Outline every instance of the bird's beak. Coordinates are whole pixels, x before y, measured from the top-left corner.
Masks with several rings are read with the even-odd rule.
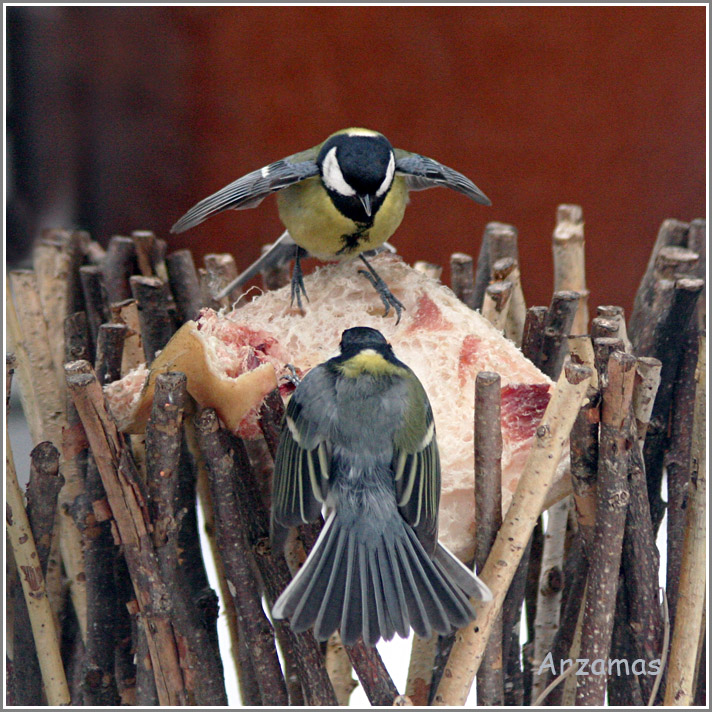
[[[365,212],[368,217],[370,217],[372,213],[372,203],[370,195],[359,195],[359,198],[363,206]]]

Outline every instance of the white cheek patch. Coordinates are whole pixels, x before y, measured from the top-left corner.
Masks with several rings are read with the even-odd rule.
[[[323,161],[322,168],[324,182],[327,188],[344,196],[353,196],[357,193],[345,180],[337,160],[336,154],[337,148],[333,146],[327,153]]]
[[[395,170],[395,161],[394,154],[391,152],[389,163],[387,168],[385,177],[382,183],[378,189],[376,193],[376,197],[380,197],[389,190],[393,181]]]

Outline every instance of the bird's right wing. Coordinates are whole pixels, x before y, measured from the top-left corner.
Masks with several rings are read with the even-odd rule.
[[[327,492],[331,461],[331,448],[327,437],[329,417],[333,411],[334,393],[333,377],[324,367],[316,367],[309,372],[293,395],[287,407],[275,460],[272,491],[272,531],[273,547],[283,542],[285,528],[313,521],[318,518]]]
[[[396,161],[396,172],[404,176],[409,190],[422,190],[440,186],[448,187],[465,195],[480,204],[490,205],[491,201],[470,179],[457,171],[431,158],[399,149],[395,149]]]
[[[171,229],[171,233],[181,233],[204,221],[209,217],[227,209],[243,209],[255,207],[267,196],[288,186],[317,175],[319,171],[316,161],[315,148],[275,162],[240,178],[199,202],[177,221]]]

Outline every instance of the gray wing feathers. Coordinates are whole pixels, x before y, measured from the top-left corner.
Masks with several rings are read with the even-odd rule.
[[[469,197],[476,202],[486,205],[490,205],[491,201],[471,180],[462,174],[430,158],[416,154],[396,149],[396,172],[404,175],[409,190],[417,191],[440,186],[446,186]]]
[[[236,180],[198,203],[179,219],[171,229],[171,233],[181,233],[202,222],[210,216],[227,209],[243,209],[255,207],[269,194],[318,174],[318,168],[314,160],[292,162],[288,159],[282,159],[263,168],[252,172]]]

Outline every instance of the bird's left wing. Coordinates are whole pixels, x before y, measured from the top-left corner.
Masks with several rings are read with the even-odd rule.
[[[319,171],[316,162],[316,149],[310,150],[275,162],[241,177],[195,205],[171,227],[171,233],[181,233],[193,227],[213,215],[228,209],[243,209],[255,207],[267,196],[290,185],[317,175]]]
[[[286,535],[286,528],[313,521],[318,518],[327,492],[331,462],[331,448],[327,436],[329,419],[333,410],[333,377],[323,366],[311,370],[294,393],[287,407],[275,460],[272,491],[272,534],[273,546],[278,546]]]
[[[394,438],[394,452],[393,467],[395,478],[397,502],[400,513],[413,528],[419,540],[427,552],[432,555],[437,545],[438,515],[441,479],[440,462],[432,410],[423,387],[416,378],[408,382],[411,389],[408,399],[409,409],[404,418],[406,425]]]
[[[396,163],[396,172],[404,176],[409,190],[422,190],[439,186],[445,186],[464,194],[476,202],[486,205],[492,205],[488,197],[468,178],[462,174],[430,158],[400,149],[395,149]]]

